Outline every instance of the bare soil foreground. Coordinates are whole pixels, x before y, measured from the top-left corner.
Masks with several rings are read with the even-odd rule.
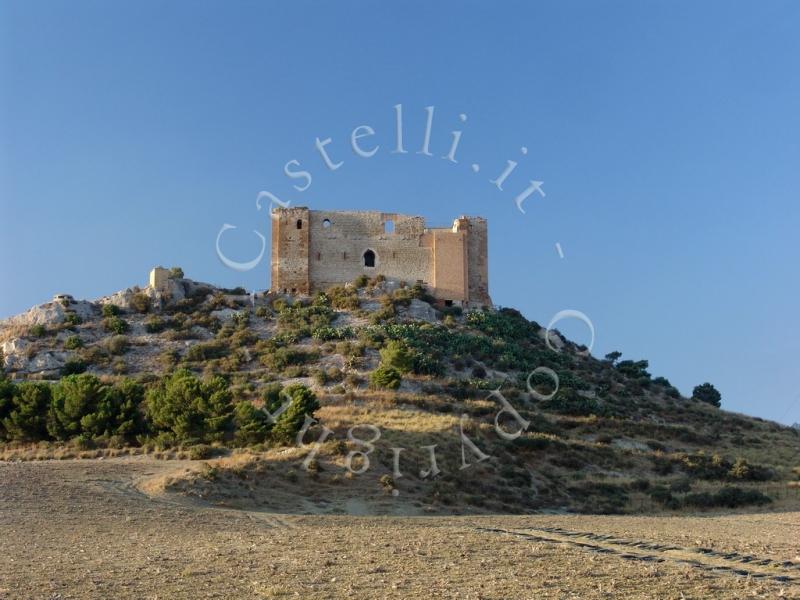
[[[485,599],[530,598],[800,598],[800,512],[771,512],[718,516],[659,517],[546,515],[536,516],[389,517],[281,514],[218,507],[174,492],[159,492],[148,483],[194,466],[188,461],[159,461],[145,456],[107,459],[0,463],[0,598],[139,598],[462,598]]]

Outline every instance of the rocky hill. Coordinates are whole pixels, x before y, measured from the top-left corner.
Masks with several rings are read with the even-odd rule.
[[[0,380],[0,435],[5,459],[111,455],[156,452],[165,458],[204,458],[181,474],[146,484],[154,491],[178,494],[232,506],[305,511],[398,513],[563,510],[587,512],[627,512],[767,506],[780,508],[799,501],[800,430],[726,411],[701,400],[682,397],[666,378],[651,376],[646,360],[596,359],[555,331],[548,332],[513,309],[474,311],[435,307],[423,289],[364,279],[309,299],[222,289],[185,279],[178,270],[165,289],[132,288],[89,302],[63,295],[0,324],[5,379]]]

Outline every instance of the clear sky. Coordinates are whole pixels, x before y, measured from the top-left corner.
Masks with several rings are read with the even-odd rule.
[[[269,218],[254,202],[262,189],[296,205],[330,209],[372,209],[425,215],[431,225],[447,225],[461,213],[487,216],[490,228],[490,288],[495,304],[515,307],[544,325],[561,309],[581,310],[596,328],[595,355],[619,349],[627,359],[649,359],[653,375],[665,375],[687,395],[698,382],[711,381],[721,391],[725,408],[790,423],[800,420],[800,318],[797,313],[800,290],[800,3],[788,1],[734,2],[369,2],[28,2],[4,0],[0,12],[0,318],[16,314],[61,292],[91,299],[146,280],[150,267],[181,265],[189,277],[227,286],[268,287],[269,251],[256,269],[240,273],[222,265],[214,243],[223,223],[238,226],[221,236],[223,253],[238,262],[253,259],[262,244],[253,229],[269,238]],[[293,158],[312,175],[311,187],[299,193],[282,169]],[[376,134],[358,141],[365,150],[380,146],[372,158],[358,157],[350,147],[350,132],[359,125],[370,125]],[[557,326],[576,341],[589,342],[586,325],[572,319]],[[394,153],[396,104],[402,104],[405,154]],[[333,140],[325,147],[340,168],[329,171],[313,143],[316,138]],[[523,204],[523,215],[513,200],[532,180],[545,182]],[[428,155],[418,153],[424,142],[427,106],[435,106]],[[519,163],[499,189],[492,183],[510,159]],[[463,130],[454,163],[446,160],[454,130]]]

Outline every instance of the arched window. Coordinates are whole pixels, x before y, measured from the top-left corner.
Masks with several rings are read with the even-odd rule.
[[[331,227],[331,221],[327,218],[323,220],[322,224],[323,228],[328,229]]]
[[[368,250],[363,254],[364,264],[365,267],[375,267],[375,258],[376,258],[375,254],[372,250]]]
[[[387,233],[394,233],[395,229],[395,225],[393,220],[389,219],[384,222],[384,232]]]
[[[298,219],[296,223],[296,227],[298,230],[302,229],[302,219]]]

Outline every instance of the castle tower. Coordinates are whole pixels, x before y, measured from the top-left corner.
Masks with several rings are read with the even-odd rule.
[[[310,209],[303,207],[297,208],[283,208],[274,210],[272,214],[272,229],[271,244],[272,252],[271,263],[272,275],[271,289],[276,292],[310,294],[311,290],[309,279],[310,217]]]

